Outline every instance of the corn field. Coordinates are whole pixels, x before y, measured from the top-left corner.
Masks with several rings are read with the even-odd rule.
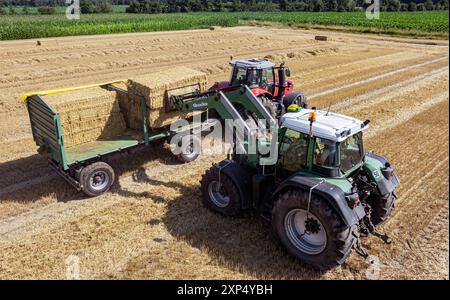
[[[236,26],[246,21],[271,22],[280,23],[292,26],[322,25],[327,26],[341,26],[351,28],[357,28],[361,31],[376,29],[381,33],[390,33],[400,30],[406,31],[433,32],[448,33],[449,24],[448,17],[448,11],[434,11],[430,12],[382,12],[379,20],[368,20],[363,12],[346,12],[342,13],[332,12],[317,13],[309,12],[297,12],[293,13],[283,12],[246,12],[164,14],[151,15],[143,14],[108,14],[82,15],[80,20],[67,20],[64,15],[13,15],[0,17],[0,40],[28,39],[32,38],[82,35],[177,30],[205,28],[212,26],[221,26],[225,27]]]

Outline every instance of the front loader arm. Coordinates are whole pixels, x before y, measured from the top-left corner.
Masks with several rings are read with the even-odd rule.
[[[211,109],[215,110],[222,120],[233,120],[232,124],[226,122],[227,126],[235,126],[238,145],[241,149],[243,153],[247,153],[250,145],[244,141],[256,141],[258,133],[251,130],[247,123],[236,109],[236,104],[245,108],[247,112],[254,113],[259,120],[263,121],[266,130],[276,125],[276,121],[268,112],[259,100],[245,84],[239,89],[225,92],[220,90],[203,93],[192,93],[170,97],[171,105],[184,112],[203,111],[207,109]],[[277,138],[277,134],[274,134],[275,138]],[[260,124],[263,122],[257,122]]]

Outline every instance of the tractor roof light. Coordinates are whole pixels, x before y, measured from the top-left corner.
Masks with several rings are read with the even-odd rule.
[[[316,121],[316,113],[314,112],[310,112],[308,120],[312,123]]]

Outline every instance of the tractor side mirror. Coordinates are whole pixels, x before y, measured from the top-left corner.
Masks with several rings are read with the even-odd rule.
[[[290,77],[291,76],[291,72],[290,69],[287,68],[285,71],[286,77]]]

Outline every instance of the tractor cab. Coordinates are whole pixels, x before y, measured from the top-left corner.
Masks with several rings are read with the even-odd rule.
[[[351,117],[331,112],[305,109],[285,114],[281,119],[281,122],[284,132],[283,136],[280,142],[280,164],[285,175],[288,176],[298,171],[310,172],[333,178],[347,177],[363,165],[364,151],[363,144],[362,131],[368,128],[368,121],[363,122]]]
[[[275,98],[280,99],[288,93],[292,92],[294,83],[286,78],[290,76],[290,70],[283,65],[277,66],[274,63],[264,59],[247,59],[245,60],[233,60],[229,63],[233,67],[230,82],[230,86],[237,86],[245,84],[251,88],[256,96],[263,94],[270,95],[270,98]]]

